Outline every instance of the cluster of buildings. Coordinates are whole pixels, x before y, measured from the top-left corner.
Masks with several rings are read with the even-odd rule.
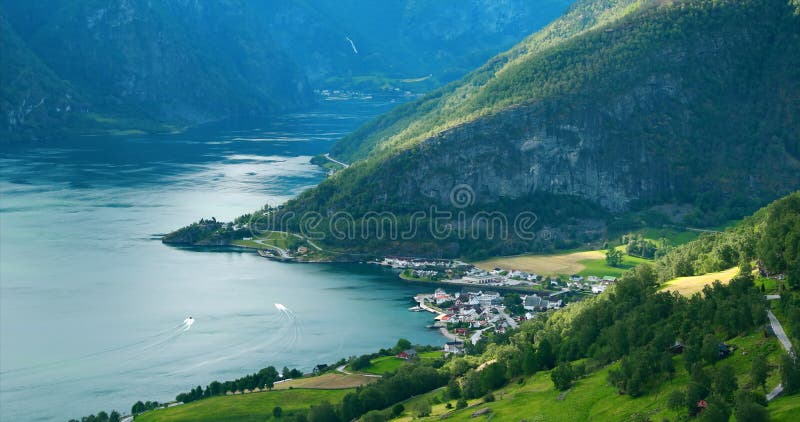
[[[464,291],[454,295],[448,294],[443,288],[437,288],[433,295],[421,295],[417,298],[429,299],[438,306],[446,305],[458,307],[465,306],[481,306],[485,307],[502,305],[503,299],[498,292],[490,291]]]
[[[483,270],[476,267],[472,267],[461,280],[465,282],[476,284],[494,286],[534,286],[539,285],[540,277],[534,273],[530,273],[516,270],[507,271],[499,268],[489,271]]]
[[[323,89],[321,90],[317,89],[313,92],[327,100],[344,100],[353,99],[370,100],[374,97],[372,95],[363,93],[359,91],[354,90],[354,91],[335,89]]]
[[[519,321],[526,317],[521,315],[511,316],[503,303],[503,297],[497,291],[465,291],[455,294],[450,294],[442,289],[438,289],[432,294],[421,294],[415,297],[416,301],[420,303],[420,307],[411,308],[414,310],[425,310],[436,313],[436,324],[431,328],[440,328],[453,342],[446,344],[445,353],[457,353],[450,349],[456,348],[460,338],[469,338],[472,343],[476,343],[485,330],[492,329],[498,332],[503,332],[508,328],[516,328]]]
[[[374,95],[356,90],[336,89],[315,89],[314,93],[326,100],[372,100]],[[415,98],[421,96],[422,94],[412,92],[407,90],[403,90],[397,87],[390,88],[385,88],[375,94],[376,95],[406,98]],[[394,102],[397,100],[393,98],[390,102]]]
[[[548,290],[559,291],[567,290],[591,292],[595,294],[603,293],[609,285],[616,283],[616,277],[610,276],[589,276],[585,278],[581,275],[573,274],[566,280],[556,277],[543,277],[536,274],[518,270],[505,270],[501,268],[496,268],[491,271],[487,271],[472,267],[460,281],[485,286],[508,287],[525,286],[536,287],[541,286]]]
[[[536,313],[561,308],[569,294],[600,294],[617,281],[615,276],[583,276],[576,274],[566,277],[544,277],[534,273],[519,270],[498,268],[484,270],[462,261],[392,257],[387,257],[375,263],[393,268],[404,270],[404,274],[420,279],[438,280],[444,283],[465,286],[460,293],[450,294],[440,287],[431,294],[420,294],[414,298],[420,305],[410,309],[416,311],[427,311],[436,313],[436,323],[430,328],[438,328],[452,341],[445,345],[445,353],[460,353],[463,349],[462,339],[477,343],[484,331],[491,329],[502,333],[508,328],[515,328],[521,320],[534,318]],[[506,309],[502,295],[495,290],[506,287],[530,287],[530,289],[515,289],[528,294],[521,294],[522,306],[518,302]]]
[[[594,276],[589,276],[584,279],[584,277],[579,275],[571,275],[567,284],[567,287],[572,290],[581,291],[589,291],[594,294],[598,294],[603,292],[610,286],[616,283],[617,278],[612,276],[606,276],[602,277]]]
[[[551,292],[570,291],[598,294],[603,292],[611,285],[616,283],[616,277],[610,276],[591,276],[585,277],[575,273],[567,278],[555,277],[543,277],[535,273],[512,269],[508,270],[499,268],[487,271],[461,261],[455,260],[386,257],[381,261],[377,261],[378,264],[404,270],[404,273],[420,280],[436,280],[451,284],[472,285],[482,288],[491,287],[501,288],[506,287],[540,287]]]
[[[562,295],[560,294],[551,295],[547,297],[542,297],[534,293],[526,296],[522,297],[524,309],[531,312],[539,312],[548,310],[561,308],[563,305],[563,300],[556,297]],[[526,314],[527,317],[530,314]]]
[[[457,260],[433,259],[412,258],[396,257],[386,257],[378,263],[381,265],[399,269],[408,269],[442,271],[458,269],[464,269],[475,268],[471,265]]]

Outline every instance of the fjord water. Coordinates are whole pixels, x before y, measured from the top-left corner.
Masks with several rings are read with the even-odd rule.
[[[214,380],[234,379],[268,365],[297,367],[307,371],[317,364],[390,346],[401,336],[423,344],[440,344],[442,339],[424,328],[431,315],[407,312],[410,297],[421,288],[402,283],[391,271],[365,265],[273,263],[247,251],[183,249],[162,245],[159,235],[205,216],[226,220],[267,203],[277,204],[324,179],[324,171],[308,163],[310,157],[327,151],[335,140],[391,106],[388,101],[326,101],[314,112],[209,126],[180,135],[120,138],[85,138],[44,145],[0,150],[0,405],[0,421],[62,421],[102,410],[128,412],[134,400],[169,400],[179,393]],[[273,304],[281,303],[294,312],[295,319],[281,313]],[[197,321],[186,331],[179,326],[190,315]]]

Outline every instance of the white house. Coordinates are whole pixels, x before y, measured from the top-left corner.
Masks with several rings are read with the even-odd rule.
[[[464,342],[452,341],[450,342],[445,343],[444,348],[443,348],[445,353],[460,354],[464,353]]]
[[[547,309],[558,309],[562,307],[562,300],[558,300],[554,302],[548,302],[547,307]]]
[[[437,304],[441,304],[445,302],[453,300],[453,297],[445,292],[443,289],[439,288],[438,290],[437,288],[434,294],[434,298]]]

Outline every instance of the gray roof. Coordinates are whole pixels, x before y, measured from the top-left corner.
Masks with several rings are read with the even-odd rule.
[[[544,299],[535,294],[533,295],[529,295],[525,298],[524,305],[525,306],[543,306]]]

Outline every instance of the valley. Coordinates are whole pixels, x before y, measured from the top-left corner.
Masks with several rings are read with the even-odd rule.
[[[0,420],[52,422],[222,421],[361,422],[457,420],[496,421],[792,421],[800,419],[800,86],[800,0],[451,0],[431,1],[57,0],[46,2],[0,2]]]

